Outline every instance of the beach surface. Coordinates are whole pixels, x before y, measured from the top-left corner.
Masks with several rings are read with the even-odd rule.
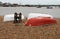
[[[24,23],[15,24],[12,22],[4,22],[3,20],[3,16],[0,16],[0,39],[60,39],[60,18],[56,18],[57,22],[58,23],[54,25],[44,26],[24,26]]]

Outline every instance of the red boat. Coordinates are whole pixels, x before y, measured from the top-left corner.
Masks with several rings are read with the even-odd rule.
[[[25,24],[25,26],[38,26],[48,24],[56,24],[56,20],[54,19],[49,18],[51,17],[35,17],[37,18],[32,18],[27,20]]]

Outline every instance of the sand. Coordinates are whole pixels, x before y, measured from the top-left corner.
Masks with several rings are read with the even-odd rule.
[[[24,23],[15,24],[12,22],[3,22],[3,18],[4,17],[0,16],[0,39],[60,39],[60,19],[59,18],[55,19],[57,20],[57,24],[53,25],[45,26],[29,26],[31,27],[27,26],[24,26]]]

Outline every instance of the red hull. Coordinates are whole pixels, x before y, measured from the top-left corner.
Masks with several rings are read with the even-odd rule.
[[[47,18],[32,18],[28,20],[27,21],[25,24],[25,26],[38,26],[46,24],[55,24],[56,22],[56,20],[55,19]]]

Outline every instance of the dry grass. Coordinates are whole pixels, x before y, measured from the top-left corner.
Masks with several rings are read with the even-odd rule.
[[[3,22],[3,17],[0,16],[0,39],[60,39],[60,19],[55,19],[57,20],[57,24],[48,26],[34,26],[30,27],[28,26],[24,26],[23,23],[17,24],[12,23],[14,22]]]

